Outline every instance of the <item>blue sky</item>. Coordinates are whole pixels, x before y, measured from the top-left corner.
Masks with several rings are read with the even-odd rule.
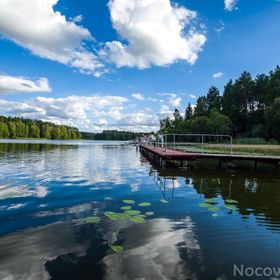
[[[160,119],[170,114],[176,106],[183,112],[188,102],[195,104],[197,97],[206,93],[211,84],[221,89],[230,78],[237,78],[242,71],[247,70],[254,75],[274,69],[280,60],[280,2],[276,0],[157,0],[80,0],[0,0],[0,114],[35,118],[75,126],[84,131],[100,131],[107,129],[146,131],[156,130]]]

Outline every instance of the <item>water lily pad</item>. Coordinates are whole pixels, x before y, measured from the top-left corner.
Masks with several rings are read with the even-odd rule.
[[[165,204],[169,203],[167,200],[163,199],[161,199],[160,202]]]
[[[126,214],[130,216],[133,216],[138,215],[142,212],[141,211],[135,210],[127,210],[129,211],[125,211],[125,215]]]
[[[148,217],[144,214],[140,214],[136,216],[139,217],[145,218]]]
[[[145,223],[146,221],[143,217],[139,216],[132,216],[128,219],[131,219],[129,220],[135,223]]]
[[[123,247],[119,245],[112,245],[111,248],[115,253],[122,253],[123,251]]]
[[[139,204],[140,207],[144,207],[151,206],[151,203],[148,202],[144,202]]]
[[[100,218],[96,216],[91,216],[93,217],[87,217],[82,219],[82,221],[86,222],[87,223],[98,223],[102,220]]]
[[[130,204],[134,204],[136,202],[133,200],[123,200],[123,203]]]
[[[224,207],[229,210],[232,211],[236,211],[237,209],[235,205],[229,204],[225,204]]]
[[[215,199],[213,198],[206,198],[204,201],[204,202],[209,204],[213,204],[217,203]]]
[[[147,216],[151,216],[154,215],[154,212],[145,212],[146,217]]]
[[[198,204],[199,207],[208,208],[213,207],[213,205],[208,203],[203,202],[203,203]]]
[[[228,204],[238,204],[238,201],[231,199],[227,199],[225,202]]]
[[[220,209],[216,207],[212,206],[213,207],[206,208],[211,212],[218,212]]]
[[[113,198],[111,197],[106,197],[103,199],[108,200],[113,200]]]
[[[123,220],[129,218],[129,216],[124,213],[109,212],[105,212],[105,216],[112,220],[116,221],[117,220]]]
[[[130,210],[133,208],[130,206],[124,206],[120,208],[120,209],[124,211]]]

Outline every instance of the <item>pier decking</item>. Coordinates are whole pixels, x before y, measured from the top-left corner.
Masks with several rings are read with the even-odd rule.
[[[270,156],[248,155],[227,154],[211,153],[197,153],[177,150],[150,145],[140,145],[140,148],[143,152],[152,154],[160,160],[173,161],[173,160],[188,161],[194,161],[198,159],[216,159],[221,161],[242,160],[253,160],[257,165],[257,162],[271,163],[280,164],[280,156]]]

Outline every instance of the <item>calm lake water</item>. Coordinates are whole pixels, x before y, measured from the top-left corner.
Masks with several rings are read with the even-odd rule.
[[[134,146],[116,142],[69,142],[62,146],[60,142],[28,143],[0,143],[0,279],[12,280],[17,279],[80,279],[113,279],[156,279],[245,279],[238,275],[233,277],[233,265],[252,267],[280,267],[280,174],[273,171],[245,169],[234,171],[213,168],[188,170],[173,168],[160,169],[152,164],[139,153]],[[123,213],[122,206],[131,206],[131,209],[154,215],[133,217],[136,213],[117,214],[107,212]],[[277,277],[252,277],[249,279],[277,279]],[[83,219],[93,216],[95,224]],[[126,204],[122,200],[133,200],[135,204]],[[152,203],[147,206],[138,206],[144,202]],[[112,250],[122,249],[123,253],[117,253]]]

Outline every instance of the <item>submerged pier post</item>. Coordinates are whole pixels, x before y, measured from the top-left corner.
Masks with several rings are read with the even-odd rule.
[[[256,159],[254,162],[254,170],[257,171],[257,163],[258,163]]]

